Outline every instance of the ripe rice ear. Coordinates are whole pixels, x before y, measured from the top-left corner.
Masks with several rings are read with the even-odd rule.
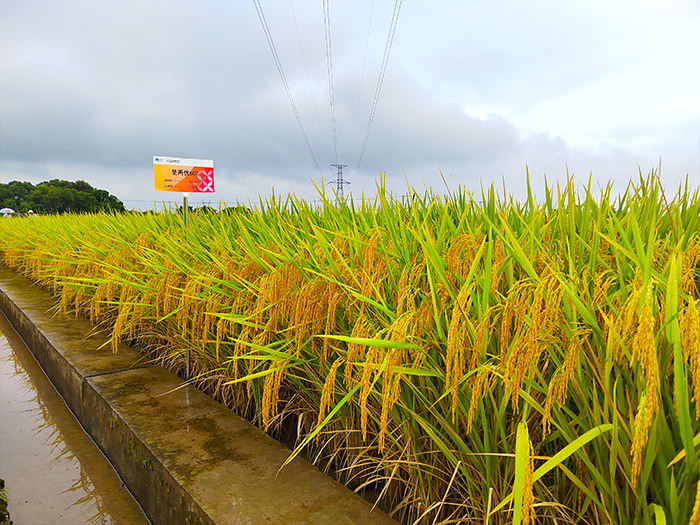
[[[696,417],[700,419],[700,314],[697,306],[700,301],[689,297],[687,306],[679,315],[679,321],[681,337],[681,346],[685,360],[689,363],[689,366],[692,377],[693,387],[693,398],[696,408]]]
[[[339,367],[343,362],[342,358],[337,358],[331,367],[324,383],[321,396],[317,426],[320,427],[326,415],[326,411],[329,405],[331,405],[334,401],[334,393],[336,385],[336,374]],[[316,438],[320,437],[320,433]]]

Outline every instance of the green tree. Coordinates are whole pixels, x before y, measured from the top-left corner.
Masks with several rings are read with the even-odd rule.
[[[25,213],[30,210],[40,213],[91,212],[104,211],[121,212],[125,211],[123,203],[116,197],[103,190],[92,187],[89,183],[80,180],[75,182],[56,179],[34,185],[29,182],[12,181],[6,184],[0,184],[0,207],[9,207],[20,213]]]

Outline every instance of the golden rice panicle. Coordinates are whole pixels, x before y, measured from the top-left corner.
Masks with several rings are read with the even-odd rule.
[[[696,234],[691,239],[683,252],[681,280],[680,287],[683,292],[691,296],[698,296],[698,291],[697,285],[698,283],[698,274],[697,267],[700,260],[700,237]]]
[[[451,403],[451,412],[452,422],[456,424],[459,400],[459,389],[460,383],[464,374],[464,346],[462,345],[454,357],[456,358],[452,368],[452,376],[450,379]]]
[[[164,295],[163,312],[170,312],[175,309],[179,302],[177,299],[177,289],[182,287],[183,285],[184,276],[173,268],[167,278],[164,287]]]
[[[591,309],[594,311],[596,319],[600,327],[605,324],[607,331],[608,327],[608,323],[604,320],[603,311],[606,304],[609,291],[616,279],[612,272],[609,276],[605,271],[596,273],[593,282],[593,289]]]
[[[362,247],[362,257],[363,261],[361,283],[360,290],[362,295],[368,297],[372,295],[371,291],[373,282],[372,276],[376,270],[376,258],[377,247],[380,240],[379,234],[375,230],[366,244]]]
[[[656,412],[657,404],[653,390],[648,388],[642,395],[634,423],[634,435],[631,450],[632,462],[631,483],[634,487],[641,470],[643,453],[649,437],[649,432]]]
[[[189,300],[190,290],[193,284],[193,280],[189,279],[185,284],[180,294],[179,308],[176,315],[176,321],[180,329],[180,335],[183,339],[187,337],[187,332],[186,334],[190,310]]]
[[[696,300],[690,297],[686,306],[679,314],[679,326],[681,334],[681,346],[684,358],[689,361],[693,354],[697,352],[700,348],[700,317],[697,305],[700,300]]]
[[[335,285],[327,285],[325,293],[326,313],[325,335],[329,336],[335,334],[337,327],[337,319],[336,321],[338,307],[340,306],[343,295],[339,286]],[[322,351],[320,355],[319,366],[323,367],[328,356],[330,348],[331,341],[330,337],[326,337],[323,341]]]
[[[513,288],[508,293],[500,308],[501,310],[499,328],[499,350],[500,362],[504,364],[505,362],[510,342],[510,330],[512,321],[515,314],[514,309],[514,299]]]
[[[500,286],[501,280],[501,266],[503,262],[503,246],[500,238],[496,238],[494,242],[494,250],[491,265],[491,273],[489,289],[491,294],[495,295]]]
[[[120,304],[118,313],[113,326],[111,340],[111,346],[113,353],[117,353],[120,339],[130,315],[131,305],[129,304]]]
[[[510,395],[512,408],[517,412],[522,384],[527,374],[538,361],[544,346],[540,338],[540,331],[547,314],[546,310],[544,292],[547,284],[543,280],[534,290],[532,301],[529,312],[531,321],[524,334],[522,343],[514,345],[506,361],[504,376],[504,381],[506,385],[506,396]],[[520,312],[523,316],[526,312]]]
[[[218,297],[216,294],[212,294],[206,302],[202,312],[200,324],[201,330],[199,337],[201,348],[204,350],[209,341],[209,336],[216,317],[210,313],[214,311],[215,305],[218,301]]]
[[[283,269],[279,268],[260,278],[260,285],[256,307],[256,323],[260,324],[264,323],[262,342],[265,345],[270,343],[278,328],[280,311],[279,304],[282,296],[281,291],[281,282],[283,279]]]
[[[106,284],[103,282],[97,285],[90,301],[89,310],[89,318],[91,323],[95,323],[100,316],[101,308],[101,303],[103,296],[104,291]]]
[[[354,342],[348,343],[348,345],[346,356],[346,364],[344,372],[345,384],[348,389],[352,388],[352,373],[355,362],[364,357],[365,346]],[[357,339],[365,338],[370,334],[368,322],[363,314],[360,316],[355,323],[350,336]]]
[[[220,355],[220,349],[223,338],[227,335],[227,330],[228,322],[223,318],[219,318],[216,324],[216,335],[215,348],[216,358],[217,362],[221,362]]]
[[[272,392],[271,415],[274,416],[277,414],[277,408],[279,404],[279,399],[281,388],[282,383],[286,375],[287,370],[288,366],[288,361],[283,360],[279,362],[278,367],[274,375],[273,388]]]
[[[369,347],[366,354],[366,358],[363,369],[362,374],[360,392],[361,426],[362,439],[366,442],[368,426],[368,415],[369,417],[367,402],[371,388],[373,367],[375,363],[379,361],[379,350],[375,347]]]
[[[73,303],[73,313],[76,318],[80,317],[79,316],[81,303],[82,290],[83,289],[79,288],[73,294],[71,300]]]
[[[696,300],[691,297],[688,301],[688,305],[680,314],[681,347],[685,358],[689,363],[692,376],[693,386],[693,398],[696,408],[696,417],[700,418],[700,314],[697,306],[700,301]]]
[[[470,297],[473,289],[473,284],[462,288],[455,301],[451,310],[450,323],[448,330],[446,345],[446,355],[447,375],[449,375],[450,367],[452,364],[451,356],[458,351],[458,347],[464,340],[464,336],[466,332],[466,322],[468,319],[468,313],[471,303]]]
[[[296,357],[300,358],[303,345],[309,335],[309,324],[307,320],[308,311],[313,303],[311,303],[314,283],[310,282],[303,286],[296,297],[296,303],[294,308],[293,321],[296,350]]]
[[[459,305],[460,299],[458,296],[457,302],[454,306],[447,335],[445,361],[445,375],[446,389],[449,390],[452,376],[452,368],[458,352],[463,343],[465,332],[465,323],[461,321],[463,304],[461,309]]]
[[[322,392],[317,426],[320,426],[326,415],[326,411],[330,404],[332,404],[334,400],[334,394],[336,383],[336,374],[339,367],[342,363],[342,358],[337,358],[333,364],[325,380]]]
[[[552,408],[559,407],[566,401],[569,383],[573,380],[578,362],[579,355],[589,330],[584,328],[579,328],[573,332],[569,342],[565,360],[561,367],[555,373],[549,385],[542,422],[543,424],[543,440],[550,431]]]
[[[311,350],[318,353],[320,345],[319,342],[320,338],[314,336],[321,334],[323,329],[326,324],[326,318],[327,312],[324,310],[327,306],[327,299],[325,299],[326,284],[320,277],[311,282],[306,296],[308,301],[303,307],[301,311],[300,323],[303,327],[302,329],[306,335],[310,340]]]
[[[386,367],[383,373],[382,396],[382,403],[380,419],[380,430],[378,438],[378,450],[380,453],[384,450],[385,440],[388,429],[389,414],[397,400],[400,394],[400,380],[401,372],[394,372],[396,366],[403,364],[405,356],[404,349],[392,348],[388,350],[386,358]]]
[[[549,433],[551,426],[551,416],[554,406],[560,406],[566,398],[566,393],[568,385],[565,379],[563,368],[561,368],[555,372],[549,384],[548,390],[545,402],[544,413],[542,419],[543,430],[542,435],[543,440]]]
[[[246,255],[244,260],[240,261],[239,265],[235,271],[238,276],[243,280],[249,282],[254,282],[258,280],[263,273],[263,269],[258,265],[258,263],[251,259]]]
[[[165,274],[157,281],[155,302],[156,316],[161,318],[165,311],[163,306],[165,302],[168,286],[168,276],[169,275]]]
[[[638,361],[644,378],[646,379],[647,389],[654,388],[654,396],[659,386],[659,376],[658,361],[655,340],[655,320],[653,312],[653,283],[648,286],[644,304],[639,312],[637,329],[632,342],[632,362]]]
[[[132,312],[129,319],[128,336],[130,340],[134,339],[141,321],[143,317],[143,302],[142,298],[140,294],[135,294],[133,298]]]
[[[407,266],[402,270],[398,285],[397,293],[396,306],[396,315],[397,317],[401,316],[404,310],[404,306],[407,302],[410,292],[409,279],[411,268]]]
[[[400,343],[405,343],[411,340],[412,335],[411,332],[412,328],[415,324],[415,308],[413,308],[396,317],[389,328],[388,335],[388,340]],[[408,348],[397,347],[392,349],[390,355],[393,359],[389,362],[389,366],[398,365],[402,365],[408,362],[410,357]]]
[[[434,324],[433,307],[430,301],[425,299],[419,301],[415,316],[415,322],[412,326],[412,335],[423,340],[427,340],[432,332],[432,329]],[[417,352],[415,356],[414,366],[419,368],[422,367],[425,357],[424,352]]]
[[[257,295],[255,309],[255,324],[262,326],[263,324],[265,312],[265,308],[268,302],[269,290],[271,286],[271,274],[264,274],[258,279],[257,288]]]
[[[638,307],[643,291],[641,287],[641,272],[637,268],[635,279],[630,293],[626,300],[620,309],[615,327],[618,335],[621,340],[626,340],[629,334],[637,333],[638,323]],[[622,343],[616,339],[614,343],[613,351],[615,359],[618,363],[622,362],[625,355],[624,351],[621,345]],[[633,361],[635,357],[630,357]]]
[[[561,327],[565,325],[567,321],[562,306],[562,302],[564,294],[564,290],[555,274],[552,274],[540,284],[543,289],[543,307],[544,313],[542,321],[545,333],[561,334]],[[568,306],[573,310],[573,305],[570,301]]]
[[[476,253],[480,246],[480,243],[473,234],[461,234],[454,238],[446,254],[446,262],[451,275],[456,275],[463,282],[466,278]],[[451,285],[454,285],[454,279],[451,279]]]
[[[639,362],[641,373],[646,383],[645,389],[635,418],[634,435],[631,454],[633,459],[632,472],[632,484],[634,485],[640,472],[643,452],[649,437],[649,431],[658,408],[659,388],[659,378],[658,361],[655,342],[655,332],[652,302],[653,296],[653,285],[651,282],[647,289],[644,303],[639,313],[637,329],[632,341],[632,360]]]
[[[279,402],[279,394],[282,382],[286,373],[287,361],[282,361],[276,364],[276,368],[265,376],[263,383],[263,392],[261,406],[261,412],[264,429],[268,431],[271,420],[276,416]]]
[[[491,309],[488,309],[483,316],[476,327],[474,341],[467,365],[466,371],[470,371],[476,368],[480,356],[485,342],[488,343],[490,336],[490,331],[492,326]]]
[[[696,490],[695,503],[694,501],[693,511],[691,517],[689,521],[689,525],[700,525],[700,482],[698,482]]]
[[[404,376],[404,372],[394,373],[393,383],[391,388],[390,401],[392,406],[397,402],[400,396],[401,390],[401,383]]]
[[[484,367],[477,374],[470,391],[470,402],[467,419],[467,433],[471,432],[477,408],[480,400],[484,398],[488,393],[493,385],[492,380],[492,374],[490,368]]]
[[[67,314],[69,304],[71,300],[70,289],[68,285],[63,285],[61,291],[61,297],[59,309],[60,313]]]
[[[457,407],[458,403],[459,383],[462,377],[464,369],[464,351],[467,341],[468,326],[471,322],[468,317],[469,301],[472,290],[472,285],[463,288],[458,296],[452,309],[452,315],[448,332],[445,360],[446,367],[445,372],[445,382],[446,392],[451,392],[452,422],[456,422]]]
[[[296,298],[303,282],[303,277],[295,263],[287,263],[284,268],[281,286],[282,299],[279,306],[281,314],[287,323],[293,320],[296,306]]]
[[[530,283],[526,281],[515,282],[508,292],[503,304],[501,317],[499,339],[499,353],[500,361],[505,367],[508,351],[512,340],[518,337],[524,326],[525,318],[529,310],[527,302],[530,295],[529,293]]]

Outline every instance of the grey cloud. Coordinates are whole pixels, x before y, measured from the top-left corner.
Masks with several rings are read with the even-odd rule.
[[[308,191],[311,179],[320,177],[301,136],[253,8],[249,3],[177,2],[106,3],[89,1],[5,3],[0,7],[0,110],[2,133],[0,176],[84,178],[127,199],[159,199],[151,188],[151,156],[157,154],[213,158],[216,164],[218,199],[269,193],[271,186],[281,191]],[[610,137],[621,139],[611,147],[585,150],[573,144],[565,134],[524,131],[524,124],[545,113],[551,102],[610,75],[651,45],[612,39],[621,9],[608,19],[575,3],[547,11],[552,2],[487,4],[455,2],[405,3],[362,170],[355,172],[392,6],[377,3],[358,119],[357,104],[370,2],[332,5],[338,152],[356,191],[372,191],[380,170],[389,173],[391,187],[402,190],[404,169],[410,181],[442,187],[439,169],[473,188],[481,181],[500,181],[501,173],[516,187],[521,186],[527,162],[533,174],[562,177],[567,164],[582,176],[590,171],[602,178],[634,176],[637,165],[654,166],[659,154],[668,158],[668,175],[696,168],[697,140],[678,141],[677,136],[698,133],[692,115],[679,124],[667,123],[662,138],[653,128],[630,130],[617,121],[606,124]],[[318,3],[294,1],[311,78],[306,77],[288,3],[263,3],[296,103],[323,174],[331,179],[332,150],[322,19]],[[503,113],[480,119],[468,114],[471,103],[506,108]],[[522,24],[531,4],[537,16]],[[572,118],[585,119],[585,111],[572,112]],[[307,87],[312,82],[316,107]]]

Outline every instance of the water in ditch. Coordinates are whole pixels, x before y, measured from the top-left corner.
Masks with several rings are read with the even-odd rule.
[[[78,423],[29,351],[0,312],[0,478],[5,480],[11,518],[15,524],[148,524],[147,519],[110,464]]]

